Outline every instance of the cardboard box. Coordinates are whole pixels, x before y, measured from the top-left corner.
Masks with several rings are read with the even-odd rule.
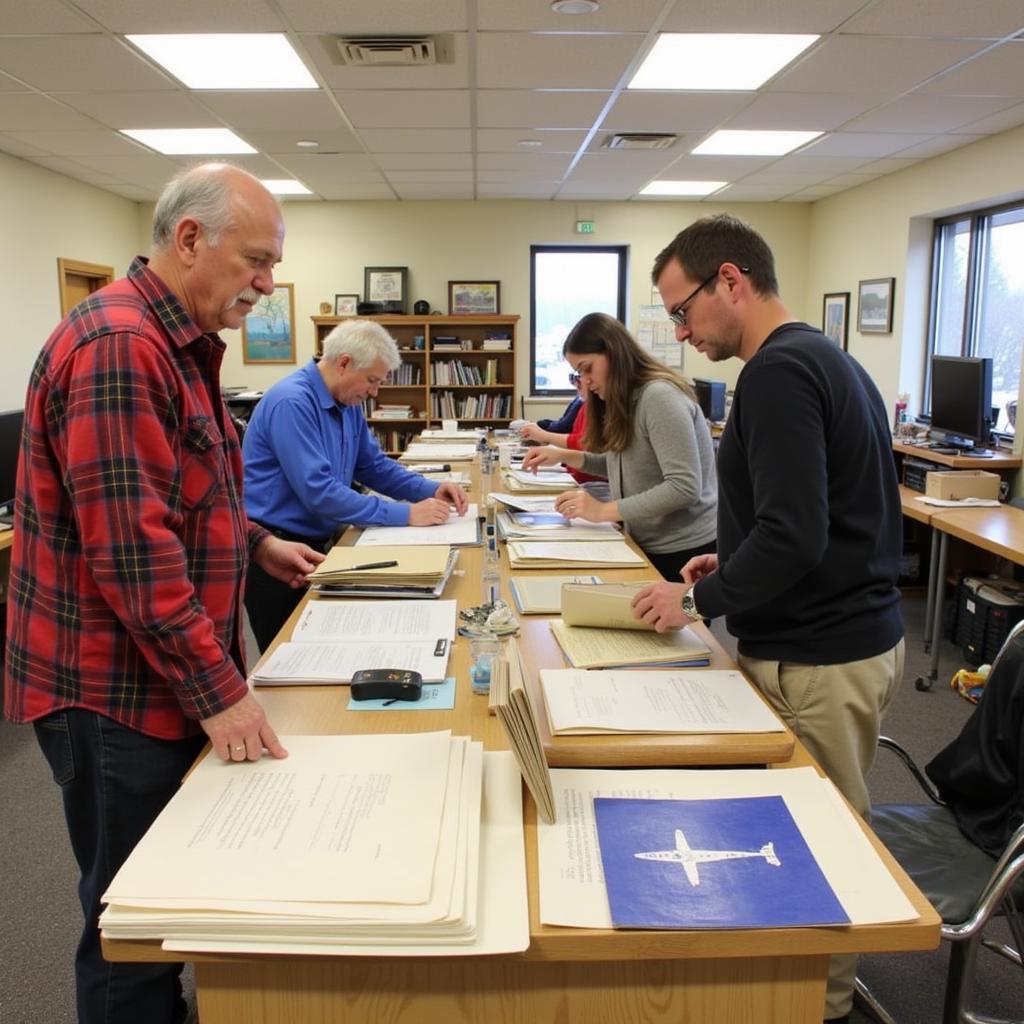
[[[949,500],[961,500],[968,497],[991,499],[997,499],[999,494],[1000,478],[998,474],[980,470],[930,471],[926,477],[925,492],[926,496]]]

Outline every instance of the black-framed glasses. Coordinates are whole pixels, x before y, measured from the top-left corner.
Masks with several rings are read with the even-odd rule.
[[[688,327],[688,307],[705,288],[719,276],[721,265],[714,273],[701,283],[685,298],[674,306],[668,314],[669,319],[679,326]],[[741,273],[749,273],[749,267],[738,267]]]
[[[568,375],[569,383],[574,386],[578,385],[582,379],[582,375],[576,371],[570,371]]]

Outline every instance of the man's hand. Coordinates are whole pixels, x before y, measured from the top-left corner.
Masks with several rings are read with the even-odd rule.
[[[524,456],[522,469],[536,473],[540,467],[558,465],[563,461],[564,454],[563,450],[552,446],[542,446],[529,449]]]
[[[275,758],[286,758],[288,754],[267,720],[263,708],[252,694],[249,694],[227,709],[201,721],[200,725],[209,737],[215,754],[223,761],[257,761],[262,756],[264,748]]]
[[[663,582],[648,586],[639,591],[632,601],[633,612],[635,617],[653,626],[656,632],[662,633],[685,626],[691,622],[690,618],[683,613],[681,606],[682,597],[691,588],[687,585]]]
[[[325,559],[325,555],[303,543],[283,540],[270,535],[256,549],[253,556],[255,563],[269,575],[296,588],[306,585],[308,575]]]
[[[719,563],[717,554],[711,553],[693,557],[684,565],[680,572],[684,582],[691,585],[716,571]]]
[[[433,526],[447,522],[450,512],[450,506],[448,501],[435,497],[424,499],[410,505],[408,526]]]
[[[462,487],[453,481],[444,481],[437,488],[434,498],[447,502],[450,506],[454,506],[458,515],[463,516],[468,508],[468,498]]]

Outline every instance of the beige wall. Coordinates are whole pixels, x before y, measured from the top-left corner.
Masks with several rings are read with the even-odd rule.
[[[0,152],[0,219],[5,243],[0,247],[0,275],[12,314],[3,328],[3,371],[0,375],[0,409],[21,408],[31,368],[39,349],[60,318],[57,258],[61,257],[112,266],[118,276],[123,274],[140,246],[139,205]]]

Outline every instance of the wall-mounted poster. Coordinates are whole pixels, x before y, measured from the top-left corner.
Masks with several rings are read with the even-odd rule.
[[[859,281],[858,299],[857,330],[863,333],[891,333],[893,308],[895,278],[891,278],[863,280]]]
[[[847,351],[850,295],[849,291],[839,293],[826,293],[823,297],[822,332],[843,349]]]

